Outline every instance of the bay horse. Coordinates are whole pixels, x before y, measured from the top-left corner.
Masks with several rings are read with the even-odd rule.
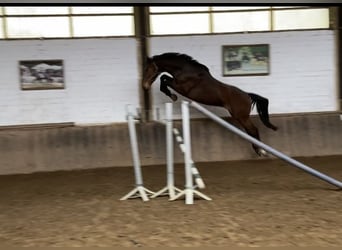
[[[169,73],[172,77],[165,75],[161,75],[161,85],[160,90],[167,95],[175,102],[178,97],[170,91],[168,87],[185,97],[202,104],[214,106],[223,107],[230,113],[231,117],[237,121],[245,130],[251,136],[260,140],[259,132],[257,128],[252,122],[250,118],[250,113],[255,104],[260,118],[264,125],[270,129],[277,130],[277,127],[272,124],[269,119],[268,107],[269,103],[268,99],[254,93],[248,93],[234,86],[223,83],[214,78],[207,67],[186,54],[174,53],[169,52],[151,57],[147,57],[146,65],[144,71],[142,85],[145,90],[150,89],[152,84],[161,73],[165,72]],[[260,156],[265,155],[265,151],[253,144],[254,151]]]

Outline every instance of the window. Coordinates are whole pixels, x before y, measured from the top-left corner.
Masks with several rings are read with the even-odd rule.
[[[330,29],[329,8],[301,6],[212,6],[195,6],[161,7],[154,6],[149,8],[150,16],[150,29],[151,35],[209,34],[214,33],[251,32],[286,30],[325,29]],[[134,8],[128,6],[112,7],[75,6],[39,7],[18,7],[0,6],[0,39],[47,38],[62,38],[128,36],[134,36],[135,32],[134,21]]]
[[[256,12],[237,12],[225,13],[227,12],[219,13],[213,13],[213,33],[224,32],[230,32],[253,31],[265,31],[270,30],[270,21],[269,23],[270,15],[270,11],[260,11]]]
[[[133,22],[133,18],[126,16],[78,16],[73,18],[73,25],[74,37],[79,37],[102,36],[118,36],[133,35],[133,29],[134,31]]]
[[[0,7],[0,39],[9,38],[19,39],[22,38],[59,38],[109,36],[134,36],[134,24],[133,7]]]
[[[150,26],[151,34],[156,34],[160,35],[165,34],[179,34],[198,33],[198,34],[210,32],[209,13],[209,7],[150,7]]]
[[[259,10],[270,9],[270,7],[266,6],[258,7],[252,6],[244,7],[238,6],[240,7],[226,7],[220,6],[218,7],[212,7],[210,8],[214,11],[242,11]]]
[[[288,30],[313,29],[329,29],[329,8],[313,8],[298,6],[275,7],[269,6],[253,6],[241,7],[237,6],[231,7],[219,6],[221,7],[150,7],[150,17],[151,35],[182,34],[213,33],[246,32],[265,31]]]
[[[134,28],[133,7],[71,7],[72,15],[75,15],[72,17],[73,35],[75,37],[103,36],[130,36],[134,35]]]
[[[69,36],[68,23],[68,17],[23,17],[19,18],[15,17],[10,17],[6,18],[7,24],[7,37],[12,38],[21,38],[50,37],[65,37]]]
[[[133,7],[72,7],[72,14],[132,14],[133,12]]]
[[[210,32],[209,15],[208,11],[210,7],[150,7],[150,14],[151,34],[177,34],[198,33],[198,34]]]
[[[209,14],[180,14],[176,15],[151,15],[151,34],[174,34],[195,33],[209,33],[210,29],[208,19],[209,21]]]
[[[4,37],[4,33],[2,28],[0,28],[0,39],[3,39]],[[3,19],[4,18],[0,17],[0,27],[3,27]]]
[[[6,15],[51,15],[64,14],[68,14],[68,7],[4,7],[4,8]]]
[[[324,8],[322,9],[307,9],[285,10],[277,10],[273,12],[273,26],[274,30],[282,30],[303,29],[316,29],[320,28],[325,29],[329,28],[329,8]]]
[[[209,9],[209,7],[150,7],[149,9],[151,14],[162,13],[167,13],[180,12],[178,13],[187,12],[199,12],[208,11]]]

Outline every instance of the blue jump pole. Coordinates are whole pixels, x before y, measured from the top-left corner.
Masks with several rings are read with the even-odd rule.
[[[271,147],[252,137],[242,131],[211,112],[197,103],[195,102],[190,102],[190,105],[219,124],[241,137],[246,140],[256,145],[265,150],[273,155],[306,172],[312,175],[337,187],[342,188],[342,182],[328,176],[316,170],[309,167],[302,163],[295,160],[295,159],[291,158],[277,150]]]

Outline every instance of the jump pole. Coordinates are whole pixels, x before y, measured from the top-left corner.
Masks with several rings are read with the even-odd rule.
[[[126,200],[130,198],[142,198],[143,201],[149,201],[148,194],[153,194],[155,193],[143,187],[143,181],[141,169],[141,165],[139,156],[138,143],[136,133],[136,129],[135,125],[134,116],[130,108],[130,104],[126,107],[127,109],[127,116],[129,132],[130,141],[133,161],[135,178],[135,185],[136,187],[126,195],[121,198],[120,200]]]
[[[185,172],[185,189],[177,195],[172,199],[170,200],[175,200],[179,198],[184,195],[185,197],[185,204],[194,204],[194,195],[196,195],[206,200],[210,200],[212,199],[198,191],[194,188],[193,184],[192,169],[191,171],[193,160],[192,162],[191,153],[191,137],[190,124],[189,103],[184,101],[183,100],[181,108],[182,112],[182,124],[184,140],[184,150]]]
[[[265,150],[273,155],[306,172],[314,176],[335,186],[342,189],[342,182],[339,181],[316,170],[311,168],[304,164],[292,158],[291,158],[277,150],[250,136],[234,126],[225,121],[221,118],[211,112],[197,103],[192,101],[190,104],[193,107],[219,124],[246,140],[256,145]]]
[[[150,197],[153,198],[164,195],[169,195],[169,199],[171,200],[175,197],[177,193],[181,192],[181,190],[174,186],[174,163],[173,136],[172,132],[173,128],[173,121],[172,117],[173,113],[173,108],[172,103],[165,103],[165,110],[166,120],[165,124],[163,123],[166,127],[166,147],[167,169],[167,186],[162,189]]]

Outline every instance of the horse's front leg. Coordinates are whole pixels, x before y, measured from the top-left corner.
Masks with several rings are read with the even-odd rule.
[[[174,101],[176,101],[178,99],[176,95],[172,93],[171,92],[168,87],[174,83],[174,79],[173,78],[168,76],[169,75],[162,75],[160,78],[160,91],[167,95],[168,96]]]

